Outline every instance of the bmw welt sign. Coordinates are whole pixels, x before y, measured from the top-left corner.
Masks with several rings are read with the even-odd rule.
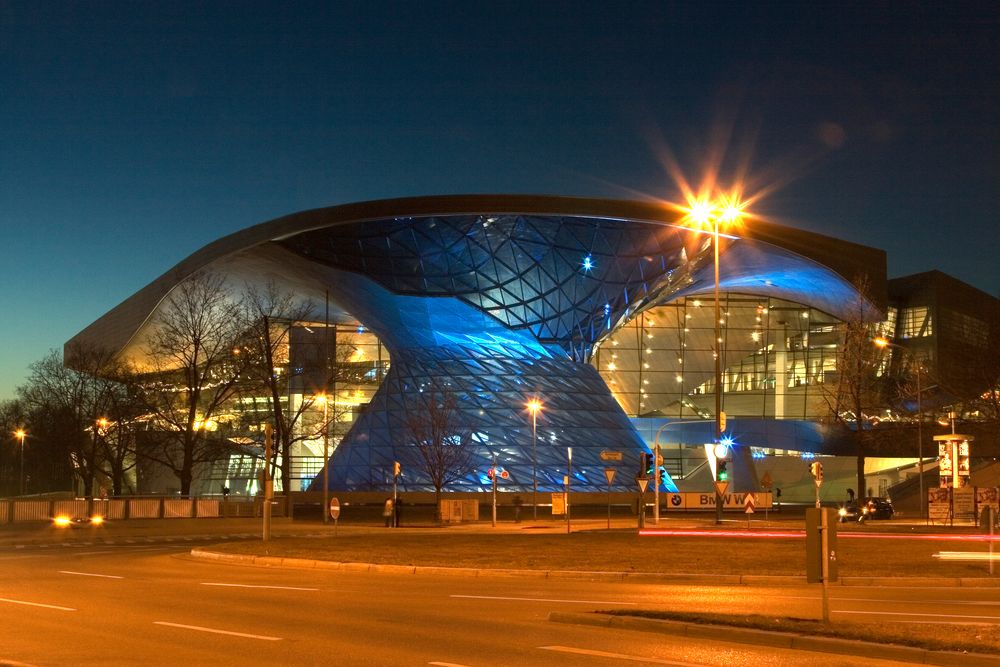
[[[715,509],[716,496],[714,492],[696,492],[666,493],[663,501],[666,509],[684,510]],[[722,496],[724,509],[744,510],[747,493],[743,492],[728,492]],[[760,510],[772,507],[772,494],[768,492],[753,492],[756,499],[755,507]]]

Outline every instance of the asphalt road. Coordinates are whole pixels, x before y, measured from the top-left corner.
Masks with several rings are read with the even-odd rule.
[[[237,566],[192,559],[188,554],[192,545],[154,541],[133,544],[0,548],[0,659],[36,665],[569,665],[594,666],[643,664],[684,665],[888,665],[901,663],[682,638],[614,629],[555,624],[546,620],[550,611],[582,611],[628,607],[722,611],[747,610],[814,616],[820,612],[818,587],[761,587],[660,585],[535,579],[351,573]],[[831,590],[834,619],[947,623],[1000,623],[1000,589],[857,588],[835,587]]]

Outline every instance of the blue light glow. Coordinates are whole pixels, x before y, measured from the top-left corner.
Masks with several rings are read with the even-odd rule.
[[[594,265],[593,264],[592,256],[589,254],[583,258],[582,266],[585,271],[589,271],[593,269]]]

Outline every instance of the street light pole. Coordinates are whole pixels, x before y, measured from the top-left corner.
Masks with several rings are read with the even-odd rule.
[[[541,407],[541,403],[536,399],[532,399],[527,405],[532,417],[532,483],[533,493],[532,497],[533,515],[533,519],[537,521],[537,414]]]
[[[328,409],[329,398],[325,393],[322,397],[323,403],[323,424],[324,470],[323,497],[323,509],[324,525],[329,523],[328,499],[329,491],[329,432]]]
[[[715,409],[714,444],[718,445],[722,436],[722,393],[721,381],[722,375],[721,345],[722,339],[721,330],[720,278],[719,263],[719,216],[715,214],[713,222],[714,278],[714,310],[715,322],[714,326],[715,344],[715,362],[714,366],[715,378],[714,386]],[[717,486],[716,491],[716,524],[722,524],[722,498]]]
[[[22,429],[18,429],[15,433],[15,436],[19,438],[20,442],[20,459],[19,496],[24,494],[24,443],[26,435],[26,431]]]
[[[722,320],[720,286],[720,224],[736,225],[744,215],[738,192],[734,192],[728,195],[724,195],[715,201],[700,200],[692,201],[687,217],[699,227],[708,229],[712,235],[714,267],[714,328],[715,342],[713,346],[715,359],[714,370],[715,418],[714,429],[714,445],[718,446],[722,439],[723,422],[722,401]],[[720,486],[716,483],[716,524],[721,524],[723,496],[720,492]],[[716,472],[715,482],[721,482]]]

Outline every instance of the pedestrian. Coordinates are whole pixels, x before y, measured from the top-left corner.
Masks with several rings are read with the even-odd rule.
[[[394,526],[399,527],[401,523],[401,517],[403,502],[401,495],[394,504]]]
[[[512,502],[514,509],[514,519],[515,523],[520,523],[520,517],[522,506],[522,500],[519,495],[515,495]]]
[[[387,497],[385,501],[382,515],[383,515],[385,527],[391,527],[394,514],[394,504],[391,497]]]

